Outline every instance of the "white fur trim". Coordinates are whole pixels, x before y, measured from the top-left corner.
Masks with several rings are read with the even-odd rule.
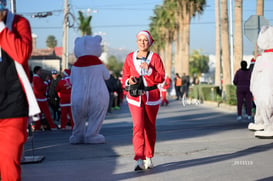
[[[149,76],[151,75],[153,71],[152,68],[149,68],[148,72],[147,73],[148,77]]]
[[[129,83],[129,79],[128,79],[125,81],[125,85],[131,85]]]
[[[21,64],[20,64],[15,61],[15,66],[19,76],[22,82],[26,95],[29,107],[29,115],[30,117],[34,117],[36,115],[40,113],[40,109],[35,97],[33,90],[26,74]]]
[[[136,101],[132,99],[129,99],[127,96],[127,102],[130,104],[140,107],[141,103],[141,99],[140,97],[139,101]]]
[[[0,24],[0,32],[2,32],[2,30],[6,27],[3,21],[1,21]]]
[[[36,100],[40,102],[44,102],[47,101],[47,98],[42,98],[44,99],[37,98]]]
[[[159,105],[161,103],[161,99],[160,99],[156,101],[148,101],[147,100],[146,105]]]
[[[60,107],[67,107],[71,106],[71,103],[66,103],[68,104],[60,104]]]
[[[145,73],[142,72],[140,66],[140,64],[143,62],[139,60],[137,60],[137,56],[138,50],[134,52],[133,55],[133,62],[136,69],[140,76],[141,75],[145,75],[149,74],[147,72]],[[153,54],[153,53],[151,50],[146,60],[145,61],[148,65],[148,67],[151,61],[151,58]]]

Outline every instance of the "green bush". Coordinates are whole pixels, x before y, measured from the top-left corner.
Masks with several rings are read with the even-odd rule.
[[[211,85],[204,85],[200,84],[202,85],[195,85],[190,87],[189,92],[189,97],[193,99],[199,99],[201,102],[206,101],[214,101],[220,103],[224,102],[225,103],[231,105],[237,105],[236,86],[232,85],[226,85],[226,91],[222,96],[221,93],[219,86]]]
[[[198,99],[202,101],[218,101],[219,97],[221,97],[219,93],[219,86],[211,85],[195,85],[190,87],[190,91],[189,96],[194,99]]]
[[[230,85],[226,85],[226,92],[224,96],[224,102],[231,105],[237,105],[237,101],[236,90],[236,86],[229,84]]]

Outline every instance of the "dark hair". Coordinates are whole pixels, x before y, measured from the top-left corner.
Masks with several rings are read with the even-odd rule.
[[[39,66],[35,66],[33,70],[34,73],[36,73],[43,68]]]
[[[180,76],[177,72],[176,75],[176,76],[180,78]]]
[[[247,70],[247,62],[244,60],[242,60],[241,63],[241,69],[243,70]]]

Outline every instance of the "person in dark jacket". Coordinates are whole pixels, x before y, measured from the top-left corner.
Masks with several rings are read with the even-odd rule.
[[[242,108],[243,102],[245,99],[246,104],[248,119],[251,120],[252,118],[251,114],[252,104],[252,95],[250,91],[250,84],[251,72],[248,68],[247,70],[247,62],[243,60],[241,62],[241,67],[236,73],[233,82],[235,86],[236,84],[237,90],[236,89],[237,101],[237,119],[238,121],[242,119]]]
[[[106,79],[105,82],[109,92],[109,98],[108,113],[112,113],[112,109],[114,100],[114,92],[117,91],[118,87],[117,81],[113,75],[113,72],[111,71],[109,71],[110,75],[110,77],[107,81]]]
[[[50,81],[49,85],[48,98],[48,102],[50,107],[52,111],[52,115],[53,119],[55,122],[59,122],[60,118],[60,99],[57,93],[56,88],[58,84],[58,83],[61,79],[61,78],[56,70],[52,70],[51,73],[52,79]]]

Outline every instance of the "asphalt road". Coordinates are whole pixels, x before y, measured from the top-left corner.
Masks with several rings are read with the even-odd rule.
[[[134,154],[132,144],[132,122],[126,101],[121,107],[121,110],[116,110],[111,114],[106,116],[101,132],[106,138],[106,144],[92,145],[72,145],[67,141],[72,131],[66,130],[50,131],[34,133],[33,144],[34,150],[30,139],[26,144],[24,149],[26,157],[34,155],[46,157],[43,161],[36,163],[22,164],[22,181],[86,181],[145,180],[174,181],[178,180],[193,181],[202,181],[206,180],[213,181],[230,181],[273,180],[273,146],[272,139],[263,139],[255,138],[253,132],[247,130],[248,121],[236,122],[236,114],[233,110],[218,108],[213,105],[190,105],[183,107],[179,101],[171,100],[169,106],[160,107],[157,122],[157,139],[155,153],[153,160],[155,167],[150,170],[142,172],[134,172],[135,162],[133,159]]]

